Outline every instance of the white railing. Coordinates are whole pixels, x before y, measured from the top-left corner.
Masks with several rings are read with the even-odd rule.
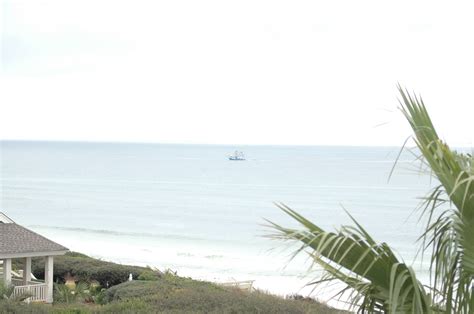
[[[238,288],[238,289],[250,292],[254,291],[253,290],[253,286],[254,280],[250,280],[246,281],[236,281],[230,282],[220,283],[221,285],[227,287],[231,287]]]
[[[14,297],[29,296],[26,300],[27,302],[34,301],[46,301],[46,299],[47,285],[43,283],[36,284],[20,286],[15,286],[14,289],[12,296]]]
[[[16,278],[12,278],[11,280],[11,284],[14,286],[23,286],[30,285],[45,284],[43,283],[45,282],[36,280],[36,281],[31,280],[26,282],[22,279]]]

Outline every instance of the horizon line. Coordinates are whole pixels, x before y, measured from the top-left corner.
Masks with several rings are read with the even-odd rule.
[[[50,143],[72,143],[95,144],[134,144],[161,145],[185,145],[208,146],[283,146],[306,147],[381,147],[398,148],[402,147],[403,142],[399,145],[354,144],[257,144],[235,143],[197,143],[175,142],[160,142],[138,141],[126,141],[104,140],[73,140],[41,139],[0,139],[0,142],[27,142]]]

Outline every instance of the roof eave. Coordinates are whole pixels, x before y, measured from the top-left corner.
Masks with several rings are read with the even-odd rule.
[[[37,257],[54,256],[63,255],[70,250],[66,249],[65,250],[51,251],[36,252],[32,252],[14,253],[16,252],[10,253],[0,253],[0,259],[20,258],[31,257]]]

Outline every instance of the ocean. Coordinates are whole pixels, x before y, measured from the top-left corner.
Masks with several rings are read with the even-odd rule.
[[[273,146],[241,146],[60,142],[2,141],[0,145],[0,209],[17,222],[74,250],[99,258],[121,263],[143,265],[176,271],[180,275],[219,282],[238,280],[255,280],[255,287],[281,295],[310,292],[304,285],[320,273],[317,269],[309,272],[310,260],[302,254],[290,262],[290,257],[297,247],[264,237],[272,232],[266,225],[265,218],[289,227],[297,225],[272,203],[283,202],[324,228],[331,229],[350,222],[343,208],[348,211],[379,241],[389,243],[409,265],[413,262],[419,245],[416,241],[423,227],[415,210],[420,200],[436,183],[426,174],[422,174],[413,154],[406,152],[401,155],[392,176],[388,179],[401,147]],[[246,153],[247,161],[229,161],[227,157],[237,149]],[[416,269],[422,267],[422,278],[426,278],[426,261],[413,263]]]

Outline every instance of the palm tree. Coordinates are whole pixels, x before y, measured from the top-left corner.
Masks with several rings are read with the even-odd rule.
[[[362,313],[474,313],[474,159],[472,155],[458,153],[452,150],[438,136],[421,97],[414,96],[399,86],[401,110],[414,132],[414,140],[421,154],[420,159],[430,170],[440,183],[422,200],[421,215],[428,222],[420,240],[422,252],[430,252],[430,286],[424,286],[417,278],[413,269],[396,256],[391,248],[385,243],[376,242],[351,215],[354,226],[343,226],[334,232],[326,231],[282,203],[276,205],[301,225],[301,229],[289,228],[270,222],[273,232],[270,236],[277,239],[295,241],[301,245],[296,254],[300,252],[308,252],[313,261],[325,271],[323,276],[313,283],[339,280],[345,283],[345,288],[338,293],[349,293],[349,300],[353,308]]]

